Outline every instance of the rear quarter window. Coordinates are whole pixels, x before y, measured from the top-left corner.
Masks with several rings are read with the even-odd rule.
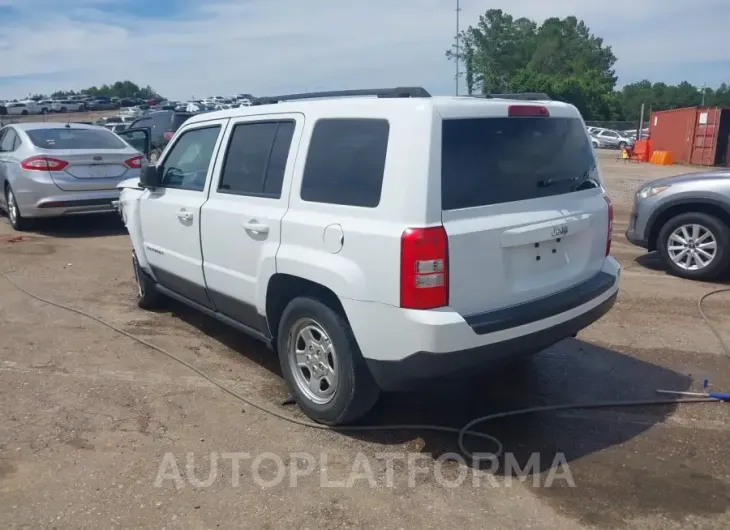
[[[582,122],[575,118],[511,117],[498,118],[446,119],[442,126],[442,165],[441,170],[442,210],[451,210],[505,203],[574,192],[599,186],[593,150]]]
[[[62,127],[64,128],[42,129],[27,130],[26,133],[33,144],[39,148],[49,150],[78,149],[124,149],[128,147],[126,143],[113,133],[105,129],[90,129],[70,128]]]
[[[312,135],[303,176],[300,196],[303,201],[374,208],[380,203],[389,135],[389,121],[382,119],[348,119],[321,119],[316,122]]]

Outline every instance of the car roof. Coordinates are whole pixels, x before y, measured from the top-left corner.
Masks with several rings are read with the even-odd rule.
[[[566,103],[554,101],[504,99],[461,96],[447,96],[396,98],[382,98],[363,96],[297,100],[220,110],[203,114],[196,114],[188,120],[187,124],[191,124],[220,119],[272,114],[291,113],[299,113],[319,115],[341,115],[346,111],[356,116],[367,117],[372,114],[380,116],[384,113],[391,113],[430,110],[436,110],[445,118],[474,117],[496,115],[502,115],[505,107],[512,105],[538,105],[548,107],[551,116],[580,118],[580,112],[573,106]]]
[[[16,123],[11,125],[17,129],[17,130],[24,131],[44,129],[55,129],[62,128],[69,125],[76,129],[105,129],[103,126],[89,125],[81,123],[71,122],[68,124],[65,122],[25,122],[23,123]]]

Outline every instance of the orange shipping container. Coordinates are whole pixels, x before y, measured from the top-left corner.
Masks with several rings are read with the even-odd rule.
[[[651,147],[653,151],[671,151],[674,162],[710,166],[730,166],[730,108],[714,107],[689,107],[686,108],[655,112],[651,114],[649,126],[650,130]]]

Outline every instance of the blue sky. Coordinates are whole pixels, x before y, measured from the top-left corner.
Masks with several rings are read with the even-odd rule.
[[[77,89],[127,79],[151,86],[170,98],[182,99],[247,92],[257,95],[330,89],[420,84],[435,93],[454,93],[454,65],[446,60],[443,52],[451,45],[455,27],[454,0],[212,0],[208,2],[181,0],[0,0],[0,99],[67,88]],[[599,0],[462,0],[462,27],[473,24],[487,8],[501,8],[514,15],[540,20],[550,16],[575,15],[585,20],[594,32],[612,46],[619,60],[616,68],[622,84],[644,79],[676,83],[683,80],[713,86],[730,81],[730,46],[727,41],[730,0],[645,0],[628,4]]]

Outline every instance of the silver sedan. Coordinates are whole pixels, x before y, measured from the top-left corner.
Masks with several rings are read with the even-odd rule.
[[[26,230],[32,218],[114,212],[113,202],[118,199],[119,193],[116,187],[119,182],[139,175],[144,156],[115,134],[103,127],[71,123],[22,123],[8,125],[0,130],[0,208],[7,212],[11,224],[15,230]]]

